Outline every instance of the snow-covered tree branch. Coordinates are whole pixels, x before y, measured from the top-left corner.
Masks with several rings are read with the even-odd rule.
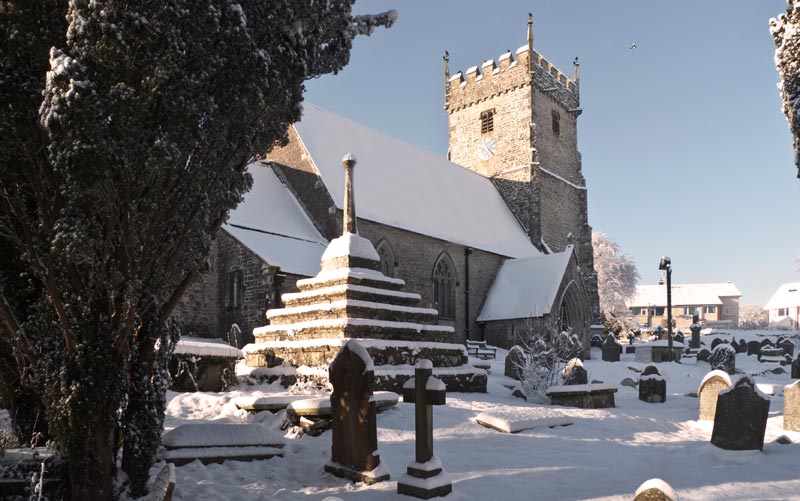
[[[800,178],[800,0],[787,0],[788,6],[786,13],[780,15],[770,20],[770,31],[776,46],[775,57],[775,65],[782,79],[778,86],[781,93],[784,114],[786,115],[793,138],[793,145],[795,153],[795,162]]]

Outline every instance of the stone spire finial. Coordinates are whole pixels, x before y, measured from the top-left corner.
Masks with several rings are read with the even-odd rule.
[[[533,30],[532,13],[528,13],[527,32],[527,42],[529,58],[529,68],[532,68],[533,60]]]
[[[358,234],[357,227],[355,205],[353,187],[353,170],[356,163],[355,156],[348,152],[342,159],[342,161],[345,171],[344,209],[343,226],[343,234],[347,233]]]
[[[445,97],[445,110],[449,102],[449,79],[450,75],[449,70],[449,53],[446,49],[443,57],[444,67],[444,75]]]
[[[574,72],[573,81],[577,84],[579,80],[579,69],[580,65],[579,58],[577,57],[576,56],[573,63],[574,67]]]

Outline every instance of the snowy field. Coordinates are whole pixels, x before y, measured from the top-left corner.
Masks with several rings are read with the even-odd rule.
[[[533,405],[511,396],[503,372],[503,350],[492,366],[487,394],[447,394],[447,405],[434,407],[434,449],[452,478],[454,492],[446,499],[505,500],[631,500],[639,484],[655,476],[665,479],[683,500],[708,500],[800,499],[800,434],[782,430],[783,386],[792,382],[788,374],[773,374],[767,370],[779,365],[758,363],[755,356],[737,355],[736,370],[753,375],[762,388],[774,387],[763,451],[724,451],[710,444],[712,421],[698,421],[698,399],[691,396],[710,367],[705,363],[657,364],[668,381],[666,404],[639,402],[637,389],[621,385],[616,395],[616,408],[593,410]],[[414,455],[414,404],[400,403],[378,415],[378,451],[392,475],[392,480],[370,486],[355,484],[324,473],[323,466],[330,458],[331,430],[315,438],[279,431],[286,411],[253,415],[238,410],[231,401],[235,396],[252,395],[252,390],[223,393],[170,393],[165,428],[170,429],[182,423],[212,420],[235,422],[257,422],[288,437],[285,458],[204,466],[198,461],[177,468],[176,500],[259,499],[374,500],[413,499],[396,494],[397,481]],[[646,364],[635,363],[632,355],[623,355],[620,363],[601,362],[600,349],[593,349],[592,359],[584,363],[591,379],[618,384],[625,378],[635,379]],[[536,428],[514,434],[501,433],[475,423],[480,413],[520,420],[555,417],[573,421],[573,425]],[[763,339],[752,331],[729,331],[738,339]],[[781,446],[774,440],[784,434],[795,443]],[[707,348],[715,335],[703,336]],[[768,332],[773,341],[782,333]],[[248,388],[256,391],[270,388]]]

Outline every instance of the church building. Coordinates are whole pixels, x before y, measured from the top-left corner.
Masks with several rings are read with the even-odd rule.
[[[240,346],[252,340],[252,329],[267,324],[265,310],[281,307],[281,294],[297,291],[295,281],[318,274],[321,255],[330,241],[342,234],[343,174],[340,160],[345,153],[352,153],[358,161],[354,179],[359,233],[373,243],[380,257],[383,274],[405,280],[407,290],[422,295],[424,305],[438,310],[438,323],[455,328],[455,341],[480,340],[508,348],[529,329],[571,329],[588,342],[589,329],[599,315],[597,288],[587,211],[587,190],[577,146],[577,118],[581,114],[577,58],[572,79],[568,78],[534,50],[530,18],[526,45],[451,76],[446,57],[444,63],[444,108],[449,118],[449,147],[446,159],[307,103],[301,120],[288,130],[289,142],[248,167],[255,184],[218,234],[209,258],[210,267],[189,290],[175,314],[186,335],[224,338]]]

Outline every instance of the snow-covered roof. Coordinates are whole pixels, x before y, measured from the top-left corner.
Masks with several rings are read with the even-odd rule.
[[[782,284],[775,293],[769,300],[764,307],[765,310],[769,310],[781,308],[786,308],[800,306],[800,282],[790,283]]]
[[[353,174],[357,213],[361,218],[511,257],[524,258],[540,255],[490,180],[476,173],[402,141],[359,124],[310,104],[306,103],[302,120],[293,126],[337,207],[343,208],[344,169],[341,164],[342,153],[352,152],[358,162]]]
[[[700,284],[672,284],[672,306],[721,305],[721,297],[738,297],[742,295],[731,281],[722,283]],[[628,307],[655,306],[667,306],[666,285],[639,285],[636,289],[636,295],[625,303]]]
[[[271,265],[280,267],[282,271],[307,276],[314,276],[320,271],[320,259],[328,243],[314,226],[308,216],[288,189],[278,178],[271,167],[259,162],[249,164],[247,169],[253,178],[253,188],[246,194],[242,203],[230,213],[228,224],[224,225],[223,229],[248,248]]]
[[[523,259],[512,259],[503,263],[491,288],[477,321],[487,321],[539,317],[549,314],[573,251],[571,245],[563,252]]]

